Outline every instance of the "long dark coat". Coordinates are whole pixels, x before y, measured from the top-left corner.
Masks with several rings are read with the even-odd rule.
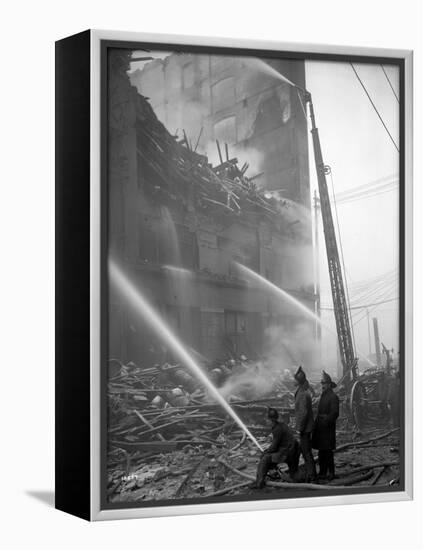
[[[331,388],[322,393],[319,403],[312,438],[312,447],[319,450],[332,450],[336,448],[336,421],[339,415],[339,401],[338,397]]]
[[[296,428],[300,434],[311,433],[314,425],[311,393],[310,395],[308,382],[306,382],[297,388],[295,395],[295,406]]]

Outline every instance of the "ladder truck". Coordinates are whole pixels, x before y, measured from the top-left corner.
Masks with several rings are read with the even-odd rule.
[[[324,164],[321,148],[319,134],[316,124],[311,94],[305,90],[304,95],[306,104],[308,104],[311,123],[311,130],[320,201],[330,281],[340,356],[343,368],[343,379],[353,381],[358,378],[357,359],[355,355],[349,311],[349,306],[344,284],[332,213],[326,177],[330,172],[330,168]]]
[[[350,315],[348,299],[344,283],[341,263],[337,243],[326,177],[330,172],[330,167],[324,164],[318,129],[316,125],[314,110],[311,93],[296,86],[302,92],[306,104],[309,108],[314,155],[320,199],[320,203],[327,257],[339,349],[343,370],[343,375],[338,385],[346,389],[346,399],[347,411],[352,422],[360,429],[369,421],[376,419],[386,421],[385,409],[386,405],[386,389],[389,381],[391,362],[388,350],[383,346],[387,359],[387,369],[370,368],[360,375],[358,368],[358,359],[355,352]]]
[[[347,414],[352,422],[360,429],[370,420],[379,417],[383,408],[383,389],[386,384],[384,372],[370,368],[361,375],[358,370],[358,359],[355,352],[349,308],[348,298],[344,283],[342,269],[335,232],[326,176],[330,174],[330,167],[324,164],[318,129],[316,125],[314,110],[311,95],[308,91],[302,89],[311,120],[311,130],[320,199],[320,204],[333,303],[339,351],[343,369],[343,375],[338,384],[341,391],[345,390]]]

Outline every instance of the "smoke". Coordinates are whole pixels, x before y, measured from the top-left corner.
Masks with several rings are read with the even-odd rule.
[[[245,173],[245,177],[252,177],[264,171],[264,156],[262,152],[250,147],[243,147],[239,145],[236,146],[228,144],[228,149],[229,159],[237,158],[238,162],[238,167],[242,168],[245,163],[249,165]],[[210,164],[217,166],[221,164],[217,145],[215,140],[212,140],[199,146],[198,151],[196,151],[206,155]],[[219,143],[223,161],[226,162],[225,141],[219,140]],[[259,179],[258,177],[255,183],[259,187]]]
[[[169,53],[153,51],[147,54],[154,57],[154,61],[140,62],[139,67],[130,74],[131,84],[137,88],[138,92],[148,97],[157,116],[171,134],[176,135],[181,139],[186,135],[190,146],[199,153],[206,155],[213,166],[217,166],[221,163],[217,148],[215,139],[219,139],[223,160],[226,160],[225,149],[225,142],[229,144],[229,158],[238,157],[240,167],[245,163],[250,164],[246,176],[254,176],[264,170],[263,161],[264,155],[254,148],[241,145],[233,146],[234,143],[244,141],[245,135],[240,136],[239,133],[251,135],[256,109],[248,109],[244,117],[246,119],[248,112],[251,120],[243,123],[247,128],[236,130],[235,116],[230,116],[222,120],[220,126],[212,127],[212,99],[209,84],[204,85],[198,78],[198,74],[193,76],[197,93],[193,94],[192,86],[184,89],[184,78],[177,63],[169,66]],[[250,78],[263,78],[263,71],[271,73],[280,80],[284,80],[277,72],[265,63],[251,58],[245,60],[248,70],[242,72],[242,77],[238,79],[237,86],[243,86],[244,79],[248,82]],[[171,71],[172,77],[166,79],[165,74]],[[171,105],[166,106],[168,102],[168,96]],[[133,69],[137,64],[132,63]]]
[[[285,290],[312,292],[314,291],[314,271],[312,259],[313,257],[313,249],[312,244],[285,244],[282,252],[284,261],[282,265],[282,285]]]
[[[312,322],[298,322],[300,323],[287,325],[274,325],[270,327],[265,331],[265,335],[267,343],[267,350],[268,362],[272,371],[283,371],[291,368],[295,365],[302,365],[306,373],[312,371],[319,356],[319,346],[315,339],[314,330],[314,326]]]
[[[322,367],[320,359],[320,347],[314,336],[314,327],[312,323],[299,323],[293,326],[273,325],[265,331],[266,349],[263,360],[254,362],[245,362],[235,367],[231,375],[220,389],[220,393],[226,398],[253,399],[264,398],[270,394],[282,397],[285,393],[293,390],[293,376],[298,366],[302,365],[309,379],[316,380],[320,375],[320,371]]]
[[[243,363],[239,366],[235,367],[233,372],[219,391],[226,399],[231,397],[244,400],[257,399],[263,397],[272,392],[277,385],[280,377],[278,372],[273,372],[264,361],[259,361],[252,364]]]
[[[180,138],[184,137],[183,131],[188,138],[190,147],[200,154],[205,154],[205,139],[204,128],[206,119],[209,114],[208,106],[200,102],[185,97],[185,94],[182,94],[180,102],[173,106],[172,113],[167,113],[167,123],[168,129],[171,133],[176,134]]]
[[[264,154],[256,149],[249,147],[237,147],[235,151],[240,167],[242,167],[244,163],[247,163],[249,166],[245,174],[248,177],[252,177],[260,173],[265,171],[264,160]],[[258,178],[255,183],[260,187],[260,178]]]

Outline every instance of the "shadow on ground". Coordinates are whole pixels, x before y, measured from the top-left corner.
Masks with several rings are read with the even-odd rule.
[[[52,491],[44,491],[28,490],[25,494],[37,500],[50,507],[54,507],[55,503],[55,492],[51,490]]]

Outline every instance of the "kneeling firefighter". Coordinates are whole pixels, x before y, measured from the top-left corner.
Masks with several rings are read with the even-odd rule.
[[[285,423],[279,420],[279,415],[277,410],[273,408],[269,408],[267,412],[267,417],[271,424],[271,428],[273,440],[271,444],[264,452],[258,465],[255,487],[259,489],[263,488],[265,484],[266,473],[280,463],[285,463],[288,465],[290,477],[294,480],[297,473],[300,453],[299,445],[290,427]]]

